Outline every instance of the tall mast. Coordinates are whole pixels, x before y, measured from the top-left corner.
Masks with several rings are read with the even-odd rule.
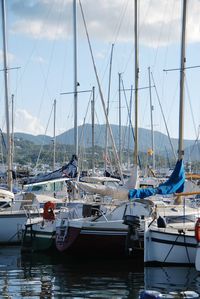
[[[107,103],[107,107],[106,111],[108,117],[109,114],[109,111],[110,97],[111,78],[112,64],[113,52],[114,44],[112,44],[111,51],[110,60],[109,77],[108,94]],[[107,164],[108,148],[108,124],[106,123],[105,140],[105,171],[107,168]]]
[[[74,140],[75,152],[78,157],[78,133],[77,116],[77,104],[78,100],[77,85],[77,21],[76,4],[76,0],[73,0],[73,22],[74,44]]]
[[[183,137],[184,115],[184,90],[185,70],[185,65],[186,61],[185,54],[185,50],[186,30],[186,16],[187,4],[187,0],[183,0],[183,6],[182,25],[182,30],[181,45],[181,49],[180,76],[180,93],[179,120],[179,139],[178,156],[178,160],[184,159],[183,158],[184,154],[183,141],[184,135]]]
[[[130,148],[131,128],[132,124],[130,118],[132,114],[132,97],[133,91],[133,87],[131,84],[131,93],[130,97],[129,112],[129,126],[128,141],[128,170],[130,167],[130,155],[129,157]]]
[[[13,93],[11,97],[12,103],[12,111],[11,109],[12,117],[12,121],[11,126],[12,124],[11,133],[11,169],[13,169],[14,152],[14,95]]]
[[[121,142],[122,138],[121,125],[121,73],[118,74],[119,78],[119,152],[118,150],[119,154],[119,159],[121,165],[122,159],[122,146]]]
[[[55,169],[55,155],[56,149],[55,151],[56,147],[56,98],[54,101],[54,120],[53,135],[53,172]]]
[[[138,57],[138,30],[137,26],[138,22],[137,17],[137,0],[134,1],[135,15],[135,23],[134,27],[135,35],[135,134],[134,153],[134,164],[137,165],[138,165],[138,82],[139,76]]]
[[[150,104],[150,110],[151,126],[151,142],[152,158],[152,166],[154,170],[155,168],[155,158],[154,141],[154,137],[153,120],[153,108],[152,101],[151,86],[151,82],[150,67],[148,68],[149,82],[149,88]]]
[[[92,121],[92,173],[94,176],[94,166],[95,168],[94,162],[95,158],[94,160],[94,119],[95,103],[95,88],[93,85],[92,92],[92,98],[91,105]]]
[[[3,48],[4,68],[4,74],[5,94],[5,111],[6,121],[7,141],[7,165],[8,171],[7,175],[8,185],[9,190],[12,191],[12,178],[11,159],[11,142],[10,133],[9,114],[9,108],[8,89],[8,75],[7,56],[7,49],[6,30],[6,15],[5,4],[5,0],[2,0],[2,20],[3,40]]]

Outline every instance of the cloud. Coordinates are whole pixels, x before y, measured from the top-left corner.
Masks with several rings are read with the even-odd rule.
[[[71,36],[73,23],[72,20],[72,0],[35,0],[29,1],[13,0],[12,4],[10,7],[15,16],[16,20],[13,26],[12,32],[30,35],[35,38],[58,39]],[[128,42],[133,41],[134,29],[134,9],[133,5],[134,1],[128,0],[83,0],[82,4],[89,32],[92,38],[100,40],[113,42],[116,38],[118,42]],[[139,12],[139,27],[140,43],[147,46],[156,47],[159,45],[164,46],[169,43],[173,43],[180,42],[180,32],[181,28],[180,24],[182,15],[182,9],[181,5],[182,1],[178,0],[138,0]],[[200,23],[199,19],[200,11],[200,0],[194,0],[188,2],[188,9],[187,36],[189,42],[200,42]],[[77,13],[79,37],[85,35],[83,24],[80,12],[80,8],[77,0]]]
[[[15,132],[22,132],[31,134],[35,135],[44,134],[45,130],[44,128],[38,119],[25,110],[23,109],[17,109],[15,113],[15,129],[14,127]]]
[[[65,37],[69,35],[69,30],[72,26],[72,0],[62,1],[64,0],[39,0],[41,1],[36,0],[28,1],[14,0],[10,8],[16,19],[12,27],[11,32],[14,34],[18,33],[27,35],[32,38],[39,39],[45,38],[49,40],[60,39]],[[70,23],[69,29],[67,28]]]
[[[34,57],[32,60],[36,62],[39,62],[41,64],[46,64],[46,60],[42,57],[40,56],[36,56],[38,57]]]
[[[7,53],[8,67],[14,60],[14,55],[10,53]],[[0,50],[0,61],[2,64],[3,60],[3,52],[4,51]]]

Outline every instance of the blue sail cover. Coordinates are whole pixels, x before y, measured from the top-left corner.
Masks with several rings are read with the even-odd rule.
[[[39,175],[37,177],[29,178],[29,179],[26,183],[26,184],[30,184],[37,183],[45,181],[50,181],[55,179],[64,178],[73,178],[77,177],[77,169],[78,159],[76,155],[72,155],[72,157],[69,163],[65,165],[61,168],[57,170],[47,174]]]
[[[156,188],[151,188],[141,189],[143,188],[137,189],[130,189],[129,192],[129,199],[140,198],[145,198],[154,195],[158,194],[162,195],[166,195],[170,194],[183,192],[184,188],[185,176],[183,161],[184,160],[178,160],[174,169],[171,175],[167,181],[161,184]]]

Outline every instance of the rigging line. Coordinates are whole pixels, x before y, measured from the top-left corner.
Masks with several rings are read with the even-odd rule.
[[[192,120],[195,132],[196,137],[197,139],[198,134],[195,124],[194,114],[193,111],[192,107],[191,98],[190,96],[188,84],[186,76],[185,77],[186,89],[188,97],[190,107],[192,118]]]
[[[129,0],[124,0],[124,5],[123,3],[122,7],[120,15],[121,15],[120,20],[117,24],[116,29],[113,31],[117,31],[112,35],[115,35],[114,40],[111,44],[112,44],[116,45],[115,44],[117,41],[117,37],[118,39],[119,32],[121,28],[122,22],[124,18],[125,13],[127,9],[128,3],[128,1],[131,1]],[[102,82],[104,78],[110,62],[108,58],[108,61],[105,67],[105,69],[101,78],[101,82]],[[110,45],[109,45],[106,52],[108,53],[110,50]],[[102,71],[103,70],[100,70],[100,74]],[[126,1],[126,5],[125,3]],[[107,57],[107,54],[106,55]]]
[[[134,50],[133,46],[132,49],[131,49],[125,64],[123,71],[123,73],[125,73],[127,69],[130,64],[129,65],[132,55],[133,57]],[[138,41],[139,39],[140,33],[139,26],[138,27]],[[138,9],[138,16],[140,12],[140,4],[139,2]],[[138,26],[139,24],[139,16],[138,18]]]
[[[124,3],[126,2],[126,6],[125,4],[122,5],[121,13],[119,14],[121,15],[120,20],[117,24],[116,29],[113,31],[117,31],[112,34],[115,35],[114,40],[112,43],[114,46],[116,43],[119,35],[120,29],[121,31],[122,22],[124,18],[125,13],[127,9],[128,3],[129,0],[124,0]],[[104,77],[110,61],[108,60],[107,64],[104,71],[103,76],[101,80],[102,81]],[[110,46],[108,46],[108,48],[107,53],[108,53],[110,49]],[[106,57],[107,55],[106,53]]]
[[[4,135],[1,128],[0,129],[0,136],[1,134],[2,143],[5,149],[7,149],[6,142],[4,136]]]
[[[170,249],[165,258],[163,262],[166,262],[167,259],[175,245],[180,235],[177,235],[176,239],[174,240]]]
[[[118,154],[116,148],[114,139],[113,134],[111,128],[109,124],[108,117],[107,118],[105,103],[101,87],[99,79],[95,62],[91,44],[87,27],[86,23],[82,6],[81,1],[79,0],[79,3],[81,10],[82,17],[84,25],[87,38],[92,61],[95,74],[98,86],[100,97],[102,104],[106,120],[106,122],[108,125],[108,127],[113,148],[118,169],[122,182],[123,184],[124,182],[124,180],[122,171]]]
[[[144,26],[145,20],[147,20],[147,15],[150,8],[150,2],[152,1],[148,1],[148,3],[146,11],[144,14],[144,17],[142,23],[141,22],[138,30],[138,35],[141,35],[143,30],[143,26]],[[147,29],[145,28],[144,28],[145,31]],[[141,8],[140,9],[141,11]]]
[[[22,69],[23,69],[22,73],[19,79],[19,82],[21,82],[25,74],[26,70],[28,66],[32,60],[30,59],[32,58],[38,44],[40,39],[36,39],[36,40],[33,46],[30,54],[27,60],[27,61]],[[45,31],[42,29],[44,29],[46,20],[48,19],[51,11],[54,7],[54,5],[52,9],[52,6],[49,6],[49,8],[44,19],[44,22],[42,23],[41,32]],[[16,93],[16,90],[13,92]],[[56,2],[55,5],[57,5]],[[18,90],[18,87],[17,88]]]
[[[130,126],[129,115],[127,115],[126,119],[125,128],[123,136],[123,146],[122,150],[125,150],[126,148],[126,137],[128,139],[129,138],[128,133],[128,127]]]
[[[163,20],[161,24],[160,23],[159,33],[157,41],[156,54],[155,52],[153,67],[154,68],[156,64],[158,54],[158,50],[160,46],[159,45],[161,40],[161,36],[163,36],[163,33],[162,35],[164,28],[163,24],[164,22],[164,17],[166,14],[167,9],[167,5],[169,5],[169,1],[166,1],[165,6],[163,6],[163,10],[162,15],[163,15],[162,20]]]
[[[97,124],[101,124],[100,123],[97,112],[95,110],[95,115],[97,122],[96,120]]]
[[[124,87],[123,79],[121,79],[123,90],[125,100],[128,113],[129,123],[131,125],[131,129],[134,142],[135,141],[135,137],[134,133],[133,126],[130,113],[130,109],[129,109],[127,100],[126,93]]]
[[[124,3],[122,7],[121,11],[120,15],[121,14],[120,20],[118,24],[118,29],[116,25],[116,33],[114,33],[115,37],[113,42],[114,44],[116,43],[119,36],[119,33],[121,29],[123,20],[124,20],[125,14],[127,10],[129,0],[125,0],[127,1],[124,1]]]
[[[47,131],[50,121],[53,111],[54,107],[54,105],[52,105],[52,107],[49,118],[47,124],[44,135],[43,141],[41,146],[40,149],[36,163],[35,167],[33,168],[36,169],[37,169],[37,168],[39,161],[42,150],[44,146],[44,139],[46,135]]]
[[[146,122],[145,128],[147,125],[148,127],[146,120],[147,122],[147,116],[146,116],[148,112],[147,113],[147,109],[149,109],[149,94],[147,95],[141,99],[144,100],[143,106],[144,108],[142,109],[141,116],[141,123],[145,123]],[[150,88],[148,87],[147,87],[148,89]]]
[[[195,124],[194,115],[192,107],[191,98],[189,93],[189,89],[188,84],[186,77],[185,76],[186,89],[188,96],[190,108],[192,117],[192,120],[195,132],[196,138],[193,145],[191,150],[191,154],[193,153],[195,149],[195,145],[197,145],[199,151],[200,149],[200,147],[198,142],[199,136],[199,130],[197,131]]]
[[[120,20],[120,21],[116,27],[115,31],[117,32],[112,35],[115,35],[114,42],[110,43],[114,45],[117,41],[120,29],[121,29],[122,22],[124,18],[125,13],[127,9],[128,3],[129,0],[125,0],[126,4],[123,4],[122,9],[120,15],[121,15]],[[102,73],[101,79],[101,83],[102,83],[105,77],[108,67],[110,63],[109,58],[106,64],[103,72],[103,65],[101,70],[100,68],[100,73]],[[110,49],[110,44],[107,48],[106,54],[107,52],[106,56],[109,56],[107,55]],[[118,25],[118,29],[117,27]]]
[[[130,110],[129,108],[127,99],[125,89],[124,91],[124,86],[123,79],[121,79],[122,83],[123,90],[126,104],[127,109],[129,117],[129,122],[131,126],[131,129],[133,137],[134,143],[135,141],[135,136],[133,128],[133,125],[131,119]],[[139,154],[138,153],[138,158],[139,166],[141,169],[141,162]]]
[[[48,87],[48,80],[52,63],[53,59],[53,56],[55,52],[56,40],[56,35],[53,40],[53,42],[50,53],[49,62],[47,70],[46,77],[45,75],[42,66],[42,64],[39,60],[39,65],[42,71],[42,72],[44,79],[44,87],[43,92],[42,94],[40,103],[38,113],[38,119],[40,115],[42,109],[41,109],[44,102],[45,91],[46,92],[47,90],[48,94],[48,95],[50,99],[50,93]],[[56,33],[58,32],[60,20],[61,18],[61,14],[63,11],[61,8],[60,13],[56,26]]]
[[[196,144],[197,146],[197,147],[200,154],[200,143],[198,142],[199,140],[200,130],[198,130],[198,134],[195,140],[192,148],[191,153],[194,151],[195,147]]]
[[[164,122],[168,137],[170,145],[171,145],[172,152],[176,161],[177,158],[175,152],[170,136],[169,131],[168,129],[166,120],[164,114],[161,103],[158,93],[155,83],[152,71],[151,74],[152,79],[156,94],[159,105],[161,112],[161,113],[163,117]]]
[[[186,241],[186,238],[185,233],[183,237],[184,239],[185,246],[187,258],[189,263],[191,263],[188,249]]]
[[[83,133],[85,126],[87,116],[89,108],[91,102],[92,94],[92,90],[90,96],[87,106],[85,116],[83,120],[82,127],[80,134],[79,140],[79,144],[83,143],[83,135],[84,137]]]
[[[120,31],[122,26],[122,22],[125,17],[125,13],[126,13],[128,6],[128,1],[130,0],[128,0],[126,4],[124,4],[124,11],[121,12],[121,17],[118,28],[116,35],[116,37],[113,43],[114,44],[116,44],[119,36]],[[125,72],[128,66],[129,60],[130,62],[131,57],[133,54],[133,49],[131,49],[130,54],[128,56],[127,62],[125,63],[125,67],[123,68],[123,72]]]
[[[123,73],[125,73],[129,65],[129,63],[134,52],[134,51],[133,47],[130,51],[129,56],[128,54],[127,62],[125,64],[123,71]],[[139,38],[141,33],[140,30],[141,25],[139,25],[138,28],[138,40]],[[138,9],[140,13],[140,2],[139,4],[139,9]],[[146,12],[145,17],[147,13],[147,12]],[[147,17],[143,18],[146,19],[146,18]],[[148,11],[148,9],[146,10]]]
[[[174,30],[173,23],[171,23],[169,27],[168,25],[168,30],[167,34],[166,43],[167,46],[166,47],[164,59],[164,65],[166,65],[167,58],[169,50],[169,46],[170,42],[169,42],[171,35],[173,31],[172,30],[172,26]],[[176,12],[174,5],[175,7],[175,2],[174,2],[172,10],[173,14],[172,12],[173,16],[172,14],[173,20],[174,18],[175,10]],[[156,51],[156,55],[154,61],[154,65],[153,63],[152,68],[155,68],[157,58],[157,54],[158,54]]]

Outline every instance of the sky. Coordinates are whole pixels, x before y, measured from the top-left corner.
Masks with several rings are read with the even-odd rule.
[[[73,0],[6,0],[7,45],[8,67],[13,69],[8,71],[10,108],[12,95],[14,96],[14,131],[35,134],[47,134],[53,137],[53,103],[56,98],[56,135],[74,127],[74,94],[61,94],[74,92],[74,67],[73,18]],[[139,104],[138,113],[139,127],[150,129],[150,100],[149,85],[148,67],[150,69],[155,85],[151,90],[153,106],[153,127],[155,131],[159,131],[166,134],[166,130],[159,103],[160,101],[171,137],[178,138],[179,114],[179,91],[180,71],[163,71],[167,69],[179,69],[180,65],[181,22],[182,16],[182,0],[138,0],[138,44],[139,66],[139,88],[138,97]],[[127,107],[130,102],[131,94],[130,90],[134,83],[134,0],[81,0],[92,49],[105,104],[107,106],[111,49],[113,43],[109,109],[109,123],[114,124],[119,124],[119,73],[121,73],[124,87],[126,91],[121,93],[121,111],[122,125],[128,125],[129,121]],[[199,80],[200,76],[200,0],[188,0],[187,14],[186,57],[186,67],[195,67],[186,69],[184,120],[184,139],[198,139],[200,120]],[[99,93],[80,8],[80,4],[77,0],[77,80],[79,84],[78,107],[78,125],[91,122],[91,92],[80,92],[90,90],[95,86],[95,124],[105,124],[105,118]],[[4,80],[3,71],[0,71],[0,128],[5,132],[5,111]],[[3,45],[1,32],[0,45],[0,69],[3,70]],[[134,125],[134,95],[131,112],[132,121]]]

